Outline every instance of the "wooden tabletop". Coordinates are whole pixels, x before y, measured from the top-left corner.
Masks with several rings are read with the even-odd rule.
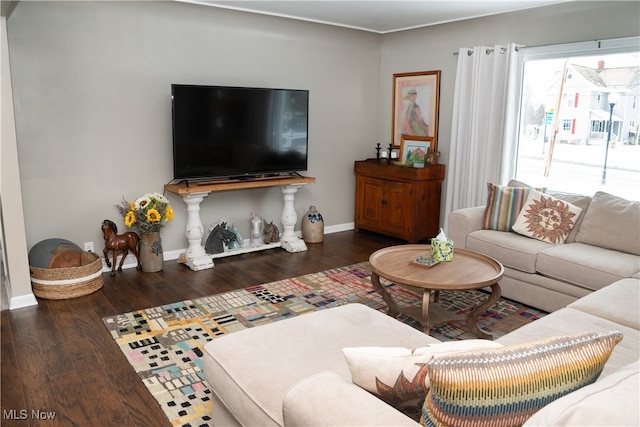
[[[409,244],[389,247],[379,250],[371,255],[369,261],[374,272],[380,276],[399,284],[434,290],[456,290],[477,289],[497,283],[504,273],[504,268],[501,263],[492,258],[479,253],[463,249],[454,249],[453,261],[442,262],[430,268],[410,264],[410,261],[419,256],[431,256],[431,245]]]
[[[182,195],[196,193],[204,193],[242,189],[281,186],[312,183],[316,181],[315,177],[293,176],[276,177],[254,178],[248,180],[234,179],[210,182],[192,182],[188,185],[184,183],[178,184],[167,184],[164,186],[165,190],[175,194]]]

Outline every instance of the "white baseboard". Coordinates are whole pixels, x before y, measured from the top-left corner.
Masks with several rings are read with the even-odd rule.
[[[329,226],[325,227],[325,234],[329,234],[346,231],[353,230],[355,227],[354,221],[349,223],[347,223]]]
[[[9,309],[12,310],[28,307],[34,306],[38,305],[37,299],[33,293],[28,294],[10,298],[10,305]]]
[[[164,251],[163,254],[164,261],[169,261],[176,260],[187,250],[186,249],[182,249],[170,251]],[[134,254],[129,254],[126,258],[122,266],[123,270],[137,267],[137,261]],[[101,257],[102,263],[102,269],[103,273],[112,271],[112,268],[107,266],[104,257]],[[117,269],[121,259],[119,256],[117,259],[116,269]]]
[[[9,309],[11,310],[34,306],[38,305],[37,299],[33,293],[10,298],[9,304]],[[325,227],[325,234],[330,234],[354,229],[354,223],[344,223],[346,224],[341,224]],[[187,248],[170,251],[164,251],[164,261],[170,261],[177,260],[186,250]],[[136,268],[137,264],[137,260],[133,254],[129,254],[125,260],[122,267],[124,269]],[[101,257],[102,263],[102,272],[107,273],[111,271],[111,268],[108,268],[103,257]],[[301,231],[296,231],[296,234],[301,235]],[[120,263],[120,257],[116,262]]]
[[[325,234],[330,234],[338,232],[353,230],[354,228],[354,222],[335,225],[325,227]],[[164,261],[171,261],[179,259],[182,254],[186,252],[186,248],[181,249],[170,251],[166,251],[163,253],[164,257]],[[125,260],[122,267],[124,269],[136,268],[137,264],[136,258],[133,254],[129,254]],[[108,267],[102,257],[103,272],[110,272],[111,268]],[[301,236],[301,231],[296,231],[297,236]],[[120,262],[120,258],[118,258],[118,263]]]

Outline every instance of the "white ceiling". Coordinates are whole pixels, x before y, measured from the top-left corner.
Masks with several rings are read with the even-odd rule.
[[[361,1],[339,0],[297,0],[273,1],[267,0],[249,1],[241,0],[227,1],[205,0],[177,0],[184,2],[302,20],[350,28],[382,34],[473,18],[556,4],[573,0],[397,0],[371,0]]]

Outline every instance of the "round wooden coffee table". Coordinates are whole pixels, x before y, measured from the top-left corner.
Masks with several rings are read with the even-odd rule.
[[[490,257],[464,249],[455,249],[453,260],[449,262],[442,262],[430,268],[409,263],[418,256],[430,257],[431,253],[431,245],[416,245],[408,244],[381,249],[371,255],[369,261],[373,271],[372,276],[373,286],[382,297],[389,308],[388,315],[395,317],[401,313],[411,316],[420,322],[425,333],[429,333],[430,323],[441,323],[445,319],[438,319],[437,306],[432,304],[430,311],[431,292],[435,292],[434,302],[438,301],[438,291],[459,291],[491,287],[491,292],[488,299],[469,313],[466,319],[467,329],[480,338],[493,339],[491,335],[480,330],[477,325],[477,317],[498,301],[502,292],[498,283],[504,272],[502,264]],[[397,284],[424,289],[421,309],[412,308],[404,309],[399,307],[385,288],[380,282],[380,276]]]

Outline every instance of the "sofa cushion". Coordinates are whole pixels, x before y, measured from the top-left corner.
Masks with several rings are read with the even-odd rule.
[[[627,278],[618,281],[598,291],[581,298],[569,305],[570,308],[594,315],[640,331],[640,311],[637,304],[622,303],[626,301],[640,301],[640,280],[637,279]]]
[[[355,347],[342,349],[350,371],[353,382],[417,421],[420,419],[421,408],[429,388],[429,379],[426,364],[429,360],[442,355],[456,353],[479,348],[493,348],[503,346],[496,342],[480,339],[453,341],[431,344],[425,347],[413,349],[402,347]]]
[[[541,339],[541,338],[566,334],[572,334],[589,331],[604,333],[614,330],[621,331],[625,337],[615,348],[603,370],[601,377],[609,375],[618,369],[638,359],[640,352],[640,331],[598,316],[571,308],[566,307],[558,310],[549,315],[540,318],[534,322],[529,323],[495,340],[505,345],[514,344]],[[628,300],[624,302],[639,310],[638,301]],[[616,311],[617,306],[609,307],[610,311]]]
[[[205,345],[203,358],[205,375],[212,391],[241,425],[283,425],[282,405],[284,397],[289,388],[304,378],[322,371],[332,371],[350,381],[350,374],[341,350],[349,346],[392,346],[423,347],[437,340],[385,314],[361,304],[349,304],[342,306],[302,315],[270,324],[242,330],[218,337]],[[216,426],[216,408],[211,415]]]
[[[511,179],[508,183],[507,185],[510,187],[524,187],[531,188],[531,185],[515,179]]]
[[[564,243],[570,232],[574,227],[582,209],[573,205],[570,203],[532,189],[512,228],[514,232],[518,233],[522,235],[554,244]]]
[[[561,200],[568,202],[582,210],[575,222],[575,225],[569,233],[565,243],[571,243],[575,242],[575,237],[577,234],[587,208],[589,204],[593,197],[577,194],[571,193],[567,193],[549,190],[547,193]]]
[[[321,427],[352,426],[356,427],[367,426],[396,426],[417,427],[419,424],[358,386],[331,371],[324,371],[304,378],[289,389],[285,396],[283,404],[283,417],[285,426],[308,426]]]
[[[640,202],[631,201],[603,192],[597,192],[594,196],[586,211],[578,232],[576,236],[576,242],[583,243],[637,255],[640,255]]]
[[[428,362],[431,381],[431,388],[423,406],[423,420],[426,425],[446,425],[503,426],[521,425],[542,407],[559,398],[594,382],[599,376],[614,347],[622,338],[621,332],[614,331],[603,334],[588,332],[573,335],[559,336],[492,349],[472,350],[464,353],[440,357]]]
[[[529,273],[536,273],[536,262],[539,252],[552,246],[551,244],[541,241],[529,238],[515,233],[490,230],[478,230],[467,235],[466,247],[467,249],[481,253],[499,260],[505,266]]]
[[[580,286],[592,290],[598,290],[620,279],[630,277],[640,270],[640,257],[634,255],[580,243],[554,246],[541,250],[537,258],[536,271],[540,274]]]
[[[482,222],[482,228],[485,229],[501,231],[511,231],[512,226],[529,194],[530,188],[526,187],[511,187],[487,183],[488,195]]]
[[[636,361],[597,381],[557,400],[544,407],[530,418],[524,425],[529,427],[572,426],[640,426],[639,392],[640,388],[640,364]]]

